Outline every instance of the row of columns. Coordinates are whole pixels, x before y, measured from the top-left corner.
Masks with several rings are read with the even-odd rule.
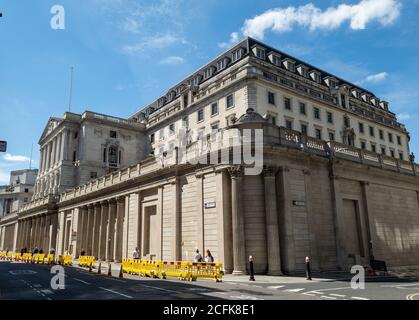
[[[40,173],[47,171],[61,160],[67,160],[68,154],[67,156],[68,144],[68,135],[69,129],[65,128],[55,137],[51,141],[41,148],[40,165]]]
[[[62,247],[58,249],[65,254],[65,252],[79,256],[84,251],[86,255],[94,256],[98,259],[102,260],[120,262],[123,256],[122,248],[123,242],[123,228],[125,216],[125,197],[120,197],[116,198],[83,206],[78,208],[78,213],[77,222],[68,223],[65,216],[60,224],[64,230],[59,234],[62,238]],[[75,230],[76,234],[75,248],[71,248],[72,244],[72,235]]]

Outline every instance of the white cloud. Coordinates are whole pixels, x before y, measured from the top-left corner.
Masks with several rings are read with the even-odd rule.
[[[405,121],[411,119],[412,116],[410,114],[406,113],[401,113],[397,115],[397,119],[400,121]]]
[[[370,75],[366,77],[362,80],[357,82],[357,84],[372,83],[377,83],[382,81],[386,79],[388,75],[388,73],[386,72],[381,72],[379,73]]]
[[[170,56],[165,58],[160,61],[160,64],[164,64],[175,65],[183,63],[185,61],[184,58],[177,56]]]
[[[30,160],[30,158],[25,156],[17,155],[13,155],[9,153],[6,153],[3,157],[4,160],[14,162],[29,162]]]
[[[360,30],[365,29],[368,23],[375,21],[384,26],[388,25],[394,22],[400,14],[401,4],[399,0],[363,0],[358,3],[353,5],[341,4],[335,7],[329,7],[323,10],[310,3],[297,7],[290,6],[287,8],[275,8],[267,11],[251,19],[246,19],[242,28],[243,35],[263,39],[266,31],[270,30],[280,33],[291,31],[295,25],[314,31],[319,29],[328,30],[336,29],[346,22],[349,22],[350,28],[354,30]]]
[[[223,49],[227,49],[233,46],[239,42],[240,41],[239,34],[238,32],[234,32],[230,34],[230,38],[229,42],[222,42],[218,44],[219,47]]]
[[[5,185],[9,184],[10,180],[10,174],[7,172],[3,172],[5,171],[0,170],[0,185]]]
[[[123,47],[123,51],[128,54],[134,55],[152,49],[162,49],[170,46],[176,44],[187,44],[186,40],[170,34],[166,34],[164,35],[159,35],[154,37],[150,37],[146,38],[141,42],[134,45],[127,45]]]
[[[128,32],[137,34],[141,32],[141,24],[136,20],[130,17],[126,18],[121,27],[123,30]]]

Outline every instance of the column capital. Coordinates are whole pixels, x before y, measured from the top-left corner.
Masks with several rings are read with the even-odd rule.
[[[121,203],[125,202],[126,197],[125,196],[121,196],[116,198],[117,203]]]
[[[232,166],[228,168],[228,172],[230,173],[231,178],[241,178],[243,175],[243,166],[239,165],[235,165],[237,166]]]

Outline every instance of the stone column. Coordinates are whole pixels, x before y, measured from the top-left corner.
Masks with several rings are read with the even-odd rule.
[[[343,233],[344,228],[343,207],[342,196],[340,190],[340,186],[338,177],[332,172],[330,174],[332,205],[334,217],[335,237],[336,244],[338,269],[342,270],[346,270],[347,266],[347,257],[345,245],[344,232]]]
[[[51,167],[54,167],[55,166],[56,158],[56,150],[57,146],[56,142],[56,138],[53,138],[51,144],[52,144],[51,155]]]
[[[106,260],[109,261],[113,261],[114,259],[114,253],[115,227],[116,207],[116,203],[114,199],[110,199],[108,203],[109,203],[108,212],[108,217],[106,233]]]
[[[243,206],[242,193],[242,167],[240,166],[229,167],[229,170],[231,177],[232,210],[232,227],[233,249],[233,263],[234,267],[233,274],[236,275],[241,275],[246,274],[246,260],[245,241],[244,218]]]
[[[12,228],[13,232],[13,242],[12,249],[13,251],[17,249],[19,250],[17,246],[18,244],[18,238],[19,228],[19,224],[17,221]]]
[[[117,199],[117,210],[115,226],[115,230],[114,253],[114,261],[117,262],[121,262],[122,260],[122,249],[123,229],[123,225],[125,210],[125,197],[121,197]]]
[[[60,160],[61,154],[61,133],[59,133],[56,138],[56,150],[55,159],[55,163],[58,164],[61,159]]]
[[[58,213],[57,213],[50,216],[51,226],[50,230],[51,229],[49,241],[49,246],[50,248],[54,248],[56,251],[57,253],[57,249],[58,223]]]
[[[281,269],[280,248],[279,233],[278,214],[277,205],[276,184],[275,179],[276,169],[272,167],[265,167],[264,170],[265,200],[266,229],[267,246],[268,262],[268,275],[282,275]]]
[[[42,174],[43,172],[43,167],[44,153],[43,148],[40,148],[40,152],[39,165],[39,174]]]
[[[49,247],[50,226],[50,215],[44,215],[44,224],[42,232],[43,234],[43,239],[42,243],[43,243],[42,247],[44,251],[44,253],[48,253]]]
[[[173,217],[173,229],[172,233],[173,237],[172,250],[172,259],[176,261],[182,260],[181,241],[181,191],[180,180],[177,176],[172,185]]]
[[[231,183],[230,178],[226,170],[216,171],[216,186],[217,194],[216,198],[217,216],[217,223],[218,253],[218,258],[217,260],[223,263],[225,273],[233,273],[232,236],[232,226],[231,203]]]
[[[68,160],[68,142],[67,144],[68,137],[68,133],[69,129],[68,128],[64,128],[61,137],[61,157],[63,161]]]
[[[99,248],[100,226],[100,224],[101,206],[99,202],[94,205],[94,217],[93,221],[92,250],[92,255],[98,258]]]
[[[98,257],[101,261],[106,259],[106,244],[107,240],[106,235],[107,226],[108,214],[108,203],[104,200],[101,204],[100,220],[99,237]]]
[[[74,253],[78,256],[81,255],[82,250],[86,251],[86,247],[87,233],[86,235],[87,229],[87,206],[83,206],[79,208],[78,228],[77,235],[77,251]]]
[[[88,204],[87,220],[86,241],[86,255],[90,255],[89,256],[93,254],[92,248],[93,240],[93,232],[94,212],[94,207],[91,203],[89,206]]]
[[[366,251],[366,255],[367,263],[369,263],[370,259],[374,259],[375,236],[373,239],[372,235],[376,235],[375,223],[371,224],[370,225],[370,221],[374,221],[373,215],[373,211],[371,207],[370,184],[368,181],[361,181],[362,194],[362,198],[364,207],[364,218],[366,239],[365,238],[366,243],[365,245]]]
[[[40,249],[39,234],[40,236],[40,218],[41,217],[37,216],[35,218],[35,223],[34,234],[33,239],[34,237],[34,247],[38,247],[36,248]]]
[[[203,175],[196,175],[196,188],[197,186],[196,193],[196,200],[197,208],[196,206],[197,220],[197,247],[200,251],[200,252],[203,256],[205,253],[205,245],[204,241],[205,237],[204,232],[204,208],[203,200],[204,202],[203,195],[203,179],[204,179]]]
[[[51,143],[48,143],[46,148],[47,152],[46,167],[46,171],[49,171],[51,164]]]

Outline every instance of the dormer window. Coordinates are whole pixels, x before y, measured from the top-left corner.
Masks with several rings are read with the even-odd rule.
[[[321,83],[321,73],[319,71],[313,70],[309,73],[309,74],[312,80],[316,82],[317,83]]]
[[[307,67],[303,65],[299,65],[297,68],[298,73],[302,76],[306,78],[308,77],[308,69]]]
[[[204,79],[208,79],[209,78],[213,75],[214,69],[214,67],[211,67],[207,69],[204,72]]]
[[[353,89],[352,88],[351,93],[354,98],[358,98],[360,97],[359,90],[355,89]]]
[[[368,102],[366,103],[370,102],[369,100],[370,96],[366,93],[362,93],[361,95],[361,99],[365,102]]]
[[[379,104],[381,108],[387,111],[388,111],[388,103],[385,101],[380,101]]]
[[[286,69],[291,72],[295,72],[295,61],[289,58],[285,58],[283,62]]]
[[[338,80],[332,77],[328,76],[329,77],[325,77],[324,80],[326,84],[329,88],[334,89],[337,87],[338,81]]]
[[[255,56],[262,60],[265,60],[266,54],[265,55],[265,50],[259,47],[256,47],[254,53],[255,51]]]
[[[220,71],[226,68],[227,66],[227,58],[224,58],[220,60],[217,63],[217,71]]]
[[[202,79],[202,75],[197,75],[197,76],[193,78],[192,83],[192,85],[197,86],[199,85]]]
[[[269,61],[273,64],[279,67],[283,66],[282,65],[282,63],[281,56],[278,54],[271,52],[268,56]]]
[[[371,102],[374,106],[378,106],[378,103],[379,101],[377,97],[373,97],[370,99]]]
[[[234,62],[240,60],[242,58],[243,52],[244,51],[243,48],[241,48],[237,50],[232,53],[232,61]]]
[[[166,100],[166,99],[167,98],[163,97],[159,99],[158,100],[158,108],[160,108],[165,104]]]

